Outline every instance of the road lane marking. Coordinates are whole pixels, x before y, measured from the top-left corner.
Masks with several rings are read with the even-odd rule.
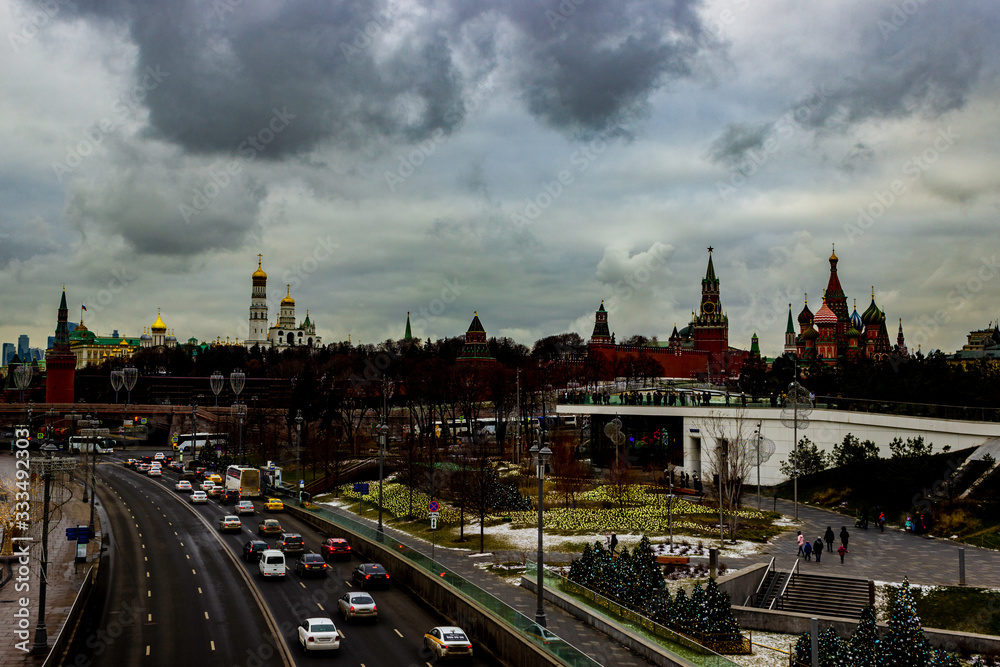
[[[150,654],[150,645],[147,645],[146,648],[146,656],[149,656]]]
[[[176,537],[178,534],[175,530],[174,533]]]
[[[401,638],[403,638],[403,636],[399,631],[399,630],[394,628],[394,632]]]
[[[216,651],[214,641],[210,641],[211,649],[212,651]]]
[[[195,574],[196,576],[196,572],[195,569],[192,568],[192,574]]]
[[[205,612],[204,613],[205,619],[207,620],[209,619],[209,615],[207,611]]]
[[[186,558],[189,559],[190,559],[190,555],[186,554]]]
[[[150,622],[152,621],[152,613],[148,614],[148,617],[147,621]]]
[[[147,597],[151,597],[151,590],[147,590]]]
[[[300,581],[299,583],[302,588],[306,588],[305,584],[304,583]]]
[[[350,581],[345,581],[345,584],[349,587],[353,587]]]
[[[197,589],[199,594],[203,594],[201,587],[198,587]]]
[[[144,556],[144,561],[147,561],[148,563],[148,557]]]
[[[150,578],[150,572],[147,571],[146,574],[147,578]]]
[[[183,547],[184,545],[184,543],[182,542],[180,542],[180,546]]]
[[[325,610],[321,604],[319,603],[317,603],[318,608],[323,611],[325,611]]]

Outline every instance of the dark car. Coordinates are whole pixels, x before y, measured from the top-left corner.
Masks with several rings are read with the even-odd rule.
[[[378,586],[388,587],[390,577],[381,564],[375,563],[366,563],[358,566],[352,573],[352,580],[358,585],[363,588]]]
[[[321,545],[321,553],[326,561],[335,558],[343,558],[350,559],[351,555],[351,548],[346,539],[340,538],[327,538]]]
[[[304,540],[300,534],[296,533],[282,533],[278,538],[276,542],[275,548],[285,553],[302,553],[305,551]]]
[[[253,563],[259,561],[261,554],[270,548],[267,543],[261,540],[250,540],[243,546],[243,558],[245,561]]]
[[[303,577],[311,575],[320,576],[326,576],[328,565],[320,554],[308,553],[301,556],[296,563],[295,569],[298,576]]]
[[[221,504],[233,504],[240,500],[240,494],[238,490],[232,489],[225,489],[221,494],[218,499]]]

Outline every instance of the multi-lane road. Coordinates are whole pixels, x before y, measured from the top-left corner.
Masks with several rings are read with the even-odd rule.
[[[111,522],[111,585],[101,613],[93,615],[77,637],[69,663],[79,654],[95,665],[183,664],[194,659],[201,663],[254,666],[313,663],[325,655],[304,655],[297,640],[297,626],[306,617],[323,616],[332,618],[343,636],[336,662],[360,667],[428,665],[436,662],[422,646],[423,634],[434,626],[448,624],[437,612],[397,587],[370,592],[380,610],[378,622],[344,623],[337,614],[337,599],[352,588],[351,572],[361,561],[331,561],[327,577],[300,579],[293,570],[297,555],[289,555],[287,575],[281,580],[263,580],[256,565],[241,561],[243,545],[250,539],[257,539],[257,523],[264,518],[277,518],[286,531],[303,534],[307,551],[318,552],[323,536],[286,513],[264,513],[262,500],[255,500],[256,515],[243,515],[241,533],[219,533],[219,519],[234,509],[212,500],[203,505],[190,505],[187,494],[174,492],[177,475],[166,471],[162,478],[149,478],[122,465],[123,457],[140,455],[132,452],[106,459],[99,467],[99,496]],[[471,665],[494,665],[480,649]]]

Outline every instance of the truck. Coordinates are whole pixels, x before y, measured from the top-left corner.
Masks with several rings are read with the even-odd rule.
[[[69,440],[69,453],[91,453],[96,447],[96,453],[101,454],[108,454],[113,453],[113,441],[106,437],[100,436],[96,437],[86,436],[71,436]]]

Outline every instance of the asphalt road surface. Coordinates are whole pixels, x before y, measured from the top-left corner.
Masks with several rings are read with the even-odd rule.
[[[216,664],[257,666],[282,664],[282,653],[244,580],[220,547],[224,544],[234,555],[262,596],[287,647],[285,652],[298,665],[309,665],[333,656],[305,654],[298,643],[297,626],[303,619],[316,616],[332,617],[343,637],[336,659],[342,665],[402,667],[433,665],[437,662],[422,646],[424,632],[447,621],[403,588],[370,591],[379,608],[378,622],[344,622],[337,613],[337,599],[352,588],[350,572],[362,561],[331,561],[327,577],[300,579],[293,570],[297,555],[288,555],[286,576],[281,580],[263,580],[256,565],[242,562],[242,547],[250,539],[257,539],[257,523],[264,518],[277,518],[286,531],[303,534],[307,551],[318,552],[323,535],[287,514],[264,512],[262,499],[254,500],[256,514],[242,516],[243,527],[239,534],[218,532],[219,518],[234,511],[211,498],[206,504],[190,505],[187,494],[173,491],[178,476],[169,470],[160,478],[149,478],[122,466],[118,454],[98,469],[113,496],[100,495],[111,516],[116,538],[112,545],[116,579],[99,624],[79,634],[85,638],[132,612],[131,602],[151,590],[135,630],[110,643],[96,665],[140,664],[148,645],[151,665],[191,658]],[[494,665],[481,649],[467,665]],[[158,624],[160,630],[144,630],[148,623]]]

